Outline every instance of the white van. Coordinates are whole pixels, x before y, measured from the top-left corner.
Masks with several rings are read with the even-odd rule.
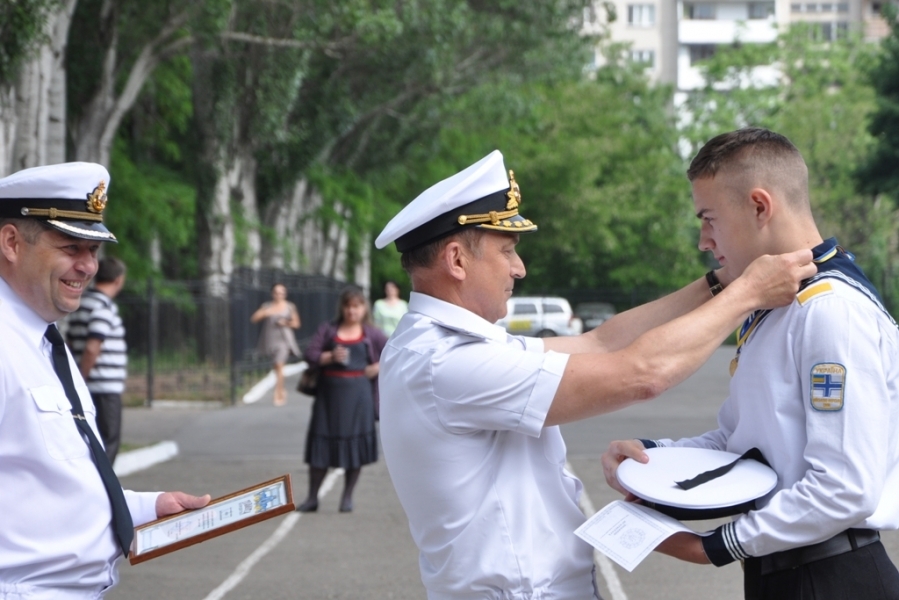
[[[582,332],[583,325],[580,319],[574,316],[570,304],[566,299],[559,297],[512,297],[507,302],[507,315],[496,323],[511,333],[519,335],[542,337],[577,335]]]

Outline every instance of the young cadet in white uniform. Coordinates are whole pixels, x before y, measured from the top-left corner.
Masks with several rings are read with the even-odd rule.
[[[381,356],[381,434],[386,462],[420,553],[420,572],[430,600],[495,599],[581,600],[596,596],[591,548],[572,533],[585,520],[577,504],[582,485],[564,469],[566,449],[557,425],[652,398],[694,371],[754,307],[781,305],[792,300],[800,280],[814,273],[808,251],[761,259],[712,301],[705,278],[655,303],[622,314],[593,331],[577,338],[536,339],[509,335],[494,323],[505,315],[507,298],[526,271],[515,249],[520,233],[536,230],[536,225],[519,214],[521,191],[497,150],[474,165],[426,190],[390,221],[375,243],[380,249],[395,241],[413,286],[409,307]],[[640,338],[642,331],[661,326]]]
[[[661,551],[694,562],[721,565],[743,559],[746,598],[809,600],[856,598],[870,600],[899,598],[899,574],[879,541],[878,530],[899,528],[899,331],[870,282],[834,238],[823,242],[812,218],[808,200],[807,169],[798,150],[785,137],[755,127],[717,136],[699,151],[689,170],[697,214],[703,221],[700,248],[713,252],[719,261],[738,270],[760,253],[812,247],[818,271],[788,307],[754,313],[741,327],[729,394],[718,415],[719,428],[693,439],[613,442],[603,460],[609,484],[619,487],[613,474],[623,456],[641,457],[642,446],[682,446],[712,448],[741,454],[755,446],[778,474],[777,486],[749,512],[704,538],[684,533],[668,541]]]
[[[59,600],[100,598],[117,580],[116,561],[123,556],[121,541],[113,532],[113,498],[107,491],[86,439],[76,425],[77,415],[54,368],[50,342],[44,337],[49,325],[78,308],[80,297],[96,270],[99,242],[116,240],[101,221],[110,177],[104,167],[89,163],[68,163],[24,170],[0,180],[0,412],[0,588],[1,600]],[[133,524],[139,525],[162,516],[205,505],[210,500],[177,492],[141,493],[125,491],[125,504]],[[65,351],[75,390],[92,433],[97,437],[96,412],[86,386],[71,355]]]

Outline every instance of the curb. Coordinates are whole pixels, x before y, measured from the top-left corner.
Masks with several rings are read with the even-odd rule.
[[[126,476],[145,469],[157,464],[171,459],[178,455],[179,449],[175,441],[163,441],[154,445],[118,454],[113,469],[118,477]]]

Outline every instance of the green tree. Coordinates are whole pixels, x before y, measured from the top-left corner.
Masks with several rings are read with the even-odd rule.
[[[42,42],[43,29],[47,16],[48,10],[57,4],[59,0],[21,0],[0,3],[0,87],[11,85],[17,76],[20,64],[37,45]]]
[[[889,194],[894,202],[899,202],[899,23],[896,6],[889,4],[884,4],[884,16],[890,27],[890,34],[880,43],[881,51],[876,62],[870,70],[870,80],[876,94],[876,109],[871,117],[869,131],[876,141],[876,145],[867,163],[861,166],[859,173],[860,182],[865,190],[876,194],[881,193]]]
[[[671,89],[650,86],[643,75],[613,60],[590,80],[578,76],[536,85],[513,79],[484,85],[458,99],[444,117],[445,126],[432,143],[419,145],[414,154],[415,174],[396,169],[386,175],[379,193],[395,202],[393,209],[377,216],[382,223],[423,189],[498,148],[523,190],[522,212],[538,224],[538,233],[524,236],[519,248],[529,275],[515,286],[520,293],[607,288],[664,292],[692,280],[703,272],[702,258],[695,246],[696,229],[683,162],[677,152],[677,132],[669,105]],[[397,276],[395,250],[388,248],[374,256],[375,280]]]
[[[160,276],[171,279],[197,278],[194,177],[191,167],[196,152],[190,142],[193,106],[190,87],[192,75],[190,61],[182,56],[161,65],[149,79],[131,112],[125,117],[112,150],[110,170],[113,180],[110,192],[111,201],[107,210],[107,221],[119,239],[119,244],[106,248],[110,253],[120,257],[129,265],[129,286],[142,290],[147,277]]]
[[[298,95],[283,135],[273,136],[260,151],[266,158],[260,178],[261,202],[287,205],[294,200],[297,181],[311,183],[322,196],[319,210],[302,218],[315,220],[319,231],[336,226],[347,239],[349,272],[359,251],[370,246],[378,215],[384,215],[383,196],[370,187],[387,176],[414,179],[416,175],[396,172],[413,167],[419,146],[430,148],[447,125],[444,114],[458,97],[474,87],[508,78],[534,82],[540,78],[578,72],[586,61],[590,41],[578,35],[578,25],[588,2],[577,0],[549,3],[532,0],[522,2],[462,3],[445,0],[420,0],[402,3],[386,2],[313,3],[318,30],[309,34],[329,42],[310,51]],[[280,215],[290,211],[272,210],[267,214]],[[277,222],[265,222],[274,231]]]

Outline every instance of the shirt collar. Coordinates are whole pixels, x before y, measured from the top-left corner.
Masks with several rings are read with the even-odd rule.
[[[412,292],[410,296],[409,311],[419,313],[448,328],[455,330],[471,333],[484,338],[502,342],[506,341],[507,335],[505,329],[489,322],[472,312],[459,306],[422,293]]]
[[[820,244],[812,248],[813,256],[813,262],[820,264],[834,257],[838,251],[838,242],[836,237],[831,237]]]
[[[47,322],[24,302],[21,298],[4,279],[0,276],[0,308],[11,311],[17,320],[29,339],[33,339],[39,347],[49,323]]]

